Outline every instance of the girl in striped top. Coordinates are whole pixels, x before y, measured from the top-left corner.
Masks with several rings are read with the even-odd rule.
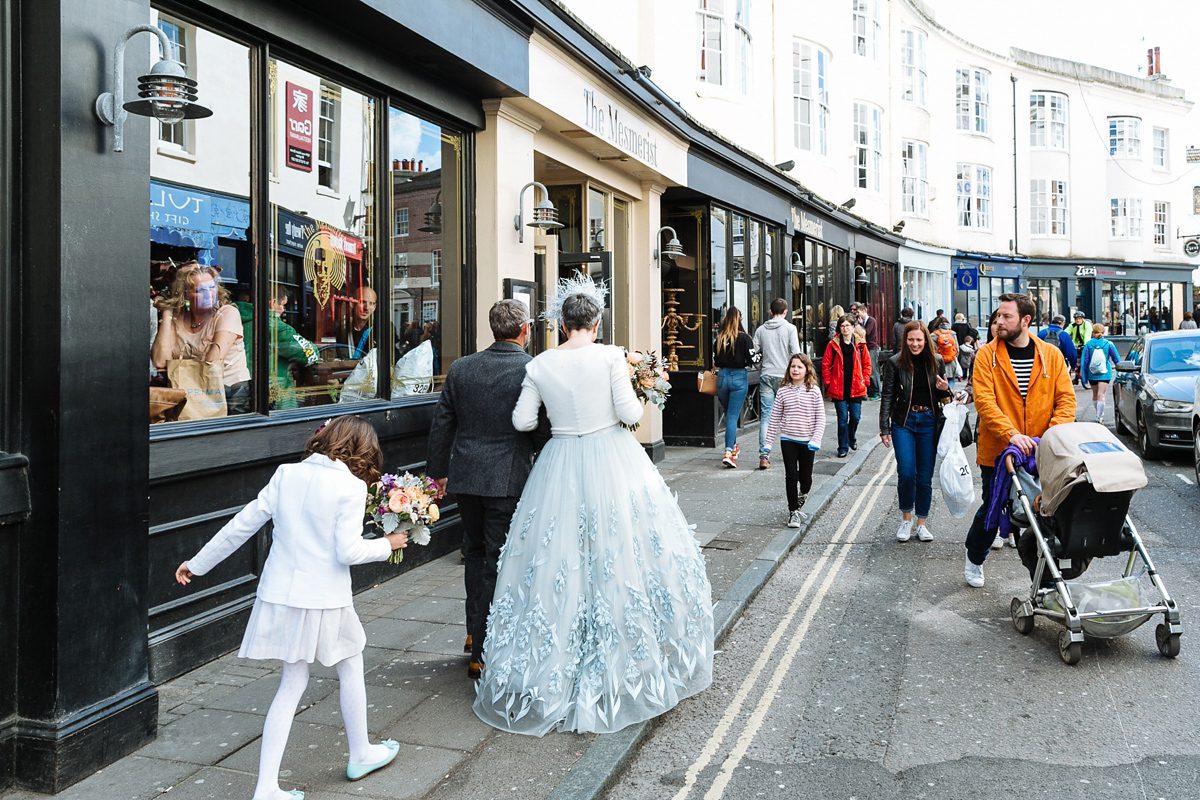
[[[765,447],[768,452],[778,434],[785,468],[785,482],[789,511],[788,527],[798,528],[807,516],[800,510],[806,501],[812,484],[812,473],[815,454],[819,449],[826,422],[823,398],[817,386],[817,376],[810,358],[803,354],[793,354],[790,359],[780,387],[777,391],[768,424]]]

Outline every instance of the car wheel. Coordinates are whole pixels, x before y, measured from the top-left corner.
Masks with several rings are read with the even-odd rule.
[[[1114,392],[1113,408],[1114,418],[1114,425],[1116,433],[1120,435],[1127,435],[1130,433],[1129,429],[1124,423],[1121,416],[1119,399]]]
[[[1139,406],[1137,413],[1137,440],[1143,459],[1153,459],[1157,454],[1156,448],[1151,445],[1147,426],[1145,420],[1144,413]]]

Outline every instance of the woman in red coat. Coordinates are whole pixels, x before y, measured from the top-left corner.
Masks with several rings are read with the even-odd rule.
[[[865,343],[855,341],[855,324],[852,316],[846,315],[839,318],[836,325],[837,335],[829,342],[822,360],[823,378],[827,397],[834,402],[838,425],[838,444],[837,457],[842,458],[847,456],[849,450],[857,450],[856,433],[860,418],[862,401],[866,398],[868,385],[872,369],[870,355]]]

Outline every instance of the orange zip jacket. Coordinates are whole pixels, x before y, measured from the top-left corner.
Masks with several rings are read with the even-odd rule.
[[[974,401],[980,422],[977,446],[977,464],[993,466],[997,457],[1007,447],[1012,436],[1018,433],[1039,438],[1050,426],[1071,422],[1075,420],[1076,400],[1066,362],[1058,350],[1031,335],[1035,348],[1035,356],[1026,398],[1022,398],[1007,350],[994,340],[980,347],[975,358],[973,383]]]

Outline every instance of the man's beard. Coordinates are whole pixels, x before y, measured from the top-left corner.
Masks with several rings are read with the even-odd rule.
[[[1015,331],[1004,328],[998,328],[996,332],[996,338],[1006,342],[1011,342],[1020,336],[1022,329],[1018,327]]]

